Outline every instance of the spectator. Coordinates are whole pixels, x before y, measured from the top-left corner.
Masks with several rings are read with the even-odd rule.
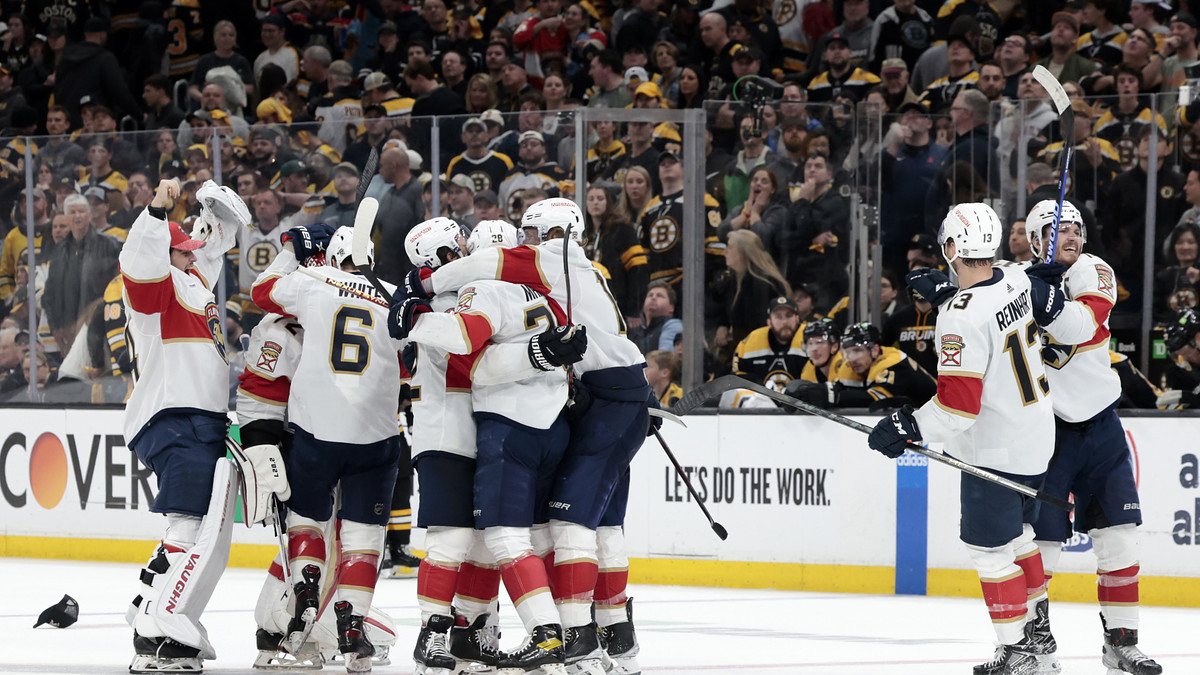
[[[269,186],[273,189],[278,187],[281,179],[280,172],[283,163],[277,155],[281,140],[278,132],[273,126],[256,126],[250,136],[250,151],[254,167],[267,181]]]
[[[872,33],[870,41],[870,71],[883,74],[887,67],[885,61],[899,59],[904,65],[904,73],[914,66],[921,54],[933,43],[934,19],[925,9],[916,6],[916,0],[895,0],[893,6],[883,10],[872,24]]]
[[[703,15],[699,21],[700,41],[704,47],[702,67],[708,84],[708,95],[715,97],[728,86],[734,83],[732,66],[734,49],[741,45],[729,38],[728,31],[728,22],[720,12],[712,12]],[[693,54],[693,60],[700,54]]]
[[[1155,125],[1144,125],[1138,150],[1139,164],[1117,176],[1108,192],[1105,207],[1100,212],[1103,218],[1101,233],[1107,255],[1105,260],[1111,264],[1119,282],[1129,294],[1128,298],[1117,302],[1114,312],[1139,312],[1141,307],[1145,230],[1148,226],[1154,228],[1153,241],[1163,241],[1180,218],[1183,210],[1179,200],[1174,197],[1183,191],[1185,178],[1164,165],[1170,149],[1163,131]],[[1149,165],[1151,136],[1157,139],[1157,191],[1156,222],[1146,224],[1146,184]],[[1161,251],[1155,251],[1155,264],[1161,264],[1163,257]]]
[[[108,218],[109,212],[109,202],[104,190],[98,187],[89,187],[84,190],[84,195],[88,202],[89,208],[89,216],[93,230],[115,238],[123,242],[127,234],[127,230],[109,222]]]
[[[648,175],[653,176],[657,174],[658,161],[660,156],[660,151],[653,146],[654,124],[649,122],[631,122],[627,125],[629,141],[626,153],[623,158],[617,161],[614,173],[614,179],[619,183],[624,182],[625,177],[630,169],[636,166],[645,169]],[[656,179],[652,181],[654,192],[661,192],[660,185]]]
[[[679,369],[679,359],[672,350],[655,350],[646,354],[646,379],[654,391],[655,397],[663,407],[670,408],[682,398],[684,392],[676,380],[676,374]]]
[[[397,33],[398,28],[395,23],[388,21],[380,25],[377,36],[378,42],[371,55],[364,66],[374,72],[378,72],[394,82],[399,81],[401,71],[406,59],[406,55]]]
[[[783,151],[776,154],[768,165],[775,177],[775,184],[790,198],[792,190],[797,189],[804,181],[804,163],[806,156],[804,152],[807,142],[807,132],[803,122],[797,119],[783,121],[780,145]]]
[[[550,194],[557,193],[559,181],[565,180],[569,177],[557,164],[548,160],[545,141],[541,132],[530,130],[520,133],[518,157],[520,161],[512,169],[500,185],[499,194],[501,204],[507,209],[507,214],[512,222],[518,222],[523,209],[517,205],[525,191],[532,188],[540,188]]]
[[[472,117],[463,123],[461,138],[466,150],[461,154],[451,159],[446,170],[446,176],[452,180],[459,175],[465,175],[473,181],[475,191],[490,190],[497,190],[513,168],[513,162],[507,155],[487,149],[487,125],[479,117]]]
[[[990,187],[999,187],[999,176],[996,156],[989,130],[989,105],[985,95],[975,90],[969,89],[957,94],[950,109],[955,135],[953,145],[945,156],[939,170],[943,176],[951,176],[954,163],[961,161],[970,164],[975,173],[984,179],[984,185],[978,187],[986,191]],[[951,190],[944,180],[935,180],[926,203],[927,223],[939,222],[951,203]]]
[[[113,157],[112,148],[113,138],[94,138],[88,146],[87,155],[88,167],[80,167],[79,181],[82,185],[99,187],[106,192],[123,192],[128,188],[127,178],[120,172],[114,169],[111,163]]]
[[[1004,259],[1019,263],[1033,261],[1033,254],[1027,233],[1025,220],[1023,217],[1013,222],[1006,239],[1009,254]]]
[[[564,18],[560,16],[561,6],[559,0],[537,0],[537,14],[522,21],[513,34],[513,47],[521,52],[521,57],[533,87],[540,89],[545,75],[550,72],[562,70],[570,37],[564,23]]]
[[[163,128],[170,129],[177,128],[185,119],[185,114],[173,102],[170,92],[170,80],[160,74],[155,74],[145,80],[142,95],[148,109],[144,119],[146,129],[151,130]]]
[[[855,66],[851,63],[852,48],[848,37],[841,33],[831,33],[825,37],[824,60],[828,69],[821,71],[815,71],[807,86],[808,100],[815,103],[829,103],[836,99],[838,95],[844,91],[851,91],[860,101],[866,94],[867,90],[880,83],[880,78],[872,73]]]
[[[654,197],[646,205],[639,218],[639,227],[643,248],[647,251],[649,279],[664,280],[678,287],[682,280],[683,268],[684,194],[684,166],[681,157],[672,152],[664,152],[658,158],[658,173],[663,186],[661,197]],[[705,219],[704,228],[705,256],[704,269],[706,282],[713,280],[724,267],[724,245],[717,237],[716,229],[720,222],[719,203],[707,192],[704,197]],[[633,198],[628,191],[630,178],[633,174],[632,169],[626,178],[627,197]]]
[[[499,206],[499,199],[494,190],[484,190],[475,193],[473,202],[476,216],[478,221],[503,219],[503,214]]]
[[[842,338],[842,350],[845,367],[863,380],[861,386],[848,386],[839,390],[831,404],[841,407],[870,407],[874,409],[885,409],[906,405],[924,405],[937,391],[937,381],[923,368],[897,348],[882,346],[880,331],[874,326],[864,322],[847,327]],[[816,400],[809,403],[819,404]]]
[[[620,207],[637,223],[640,219],[646,207],[654,196],[653,187],[650,174],[647,170],[639,165],[635,165],[628,168],[624,175],[624,182],[620,182],[622,193],[620,200]],[[642,232],[639,224],[638,231]]]
[[[312,45],[304,50],[300,65],[302,77],[297,78],[297,88],[302,97],[311,104],[329,93],[332,88],[328,81],[329,69],[333,59],[332,55],[328,49],[321,45]]]
[[[521,99],[527,94],[536,93],[529,83],[528,75],[523,66],[516,62],[506,63],[501,72],[499,80],[500,86],[499,94],[500,98],[499,109],[504,112],[516,112],[519,108]]]
[[[439,84],[430,62],[424,59],[411,59],[405,68],[404,75],[407,86],[417,98],[412,109],[412,117],[452,116],[464,114],[466,110],[463,100],[451,90]],[[453,132],[453,125],[442,125],[440,140],[441,159],[443,163],[461,150],[461,141]],[[423,157],[428,157],[427,139],[420,135],[414,135],[412,146]]]
[[[46,110],[53,91],[55,79],[54,74],[66,45],[66,38],[61,28],[57,27],[48,31],[48,36],[36,35],[30,45],[30,63],[17,73],[17,82],[30,104],[39,111]]]
[[[253,68],[256,78],[261,76],[266,65],[272,64],[281,68],[285,75],[285,81],[297,80],[300,70],[300,53],[286,41],[286,31],[290,23],[283,15],[272,12],[265,15],[261,21],[260,38],[266,49],[259,54],[254,61]],[[274,93],[260,87],[260,94],[264,97]]]
[[[632,101],[624,81],[621,59],[617,52],[606,49],[597,53],[590,62],[589,73],[595,86],[587,93],[588,107],[600,107],[623,108],[628,106]]]
[[[108,36],[108,22],[102,18],[93,17],[84,24],[84,41],[67,47],[55,75],[55,100],[66,103],[81,102],[84,96],[91,96],[93,100],[112,106],[120,116],[129,115],[140,117],[141,109],[122,76],[123,71],[115,56],[104,47]]]
[[[51,383],[51,377],[56,374],[40,344],[35,356],[27,350],[22,357],[22,365],[15,380],[15,386],[6,401],[12,403],[86,403],[91,401],[91,384],[73,379],[56,379]],[[27,387],[33,376],[31,364],[31,359],[36,359],[37,365],[36,377],[37,381],[35,392],[31,394]]]
[[[25,354],[28,350],[28,342],[26,338],[24,347],[17,345],[17,336],[23,332],[16,326],[7,326],[0,329],[0,382],[8,382],[10,377],[19,372]],[[9,389],[0,389],[1,393]],[[25,337],[29,337],[26,332]]]
[[[1163,41],[1158,50],[1159,55],[1165,57],[1161,67],[1162,89],[1165,95],[1160,108],[1167,118],[1173,118],[1172,111],[1176,102],[1176,94],[1180,85],[1187,81],[1189,69],[1200,63],[1200,51],[1197,47],[1198,31],[1196,17],[1186,12],[1178,12],[1169,19],[1170,35]]]
[[[943,114],[951,105],[959,93],[976,86],[980,74],[972,66],[975,54],[972,41],[967,34],[951,35],[947,43],[948,75],[932,82],[923,92],[920,99],[929,109],[932,114]]]
[[[1005,85],[1005,79],[1002,66],[993,60],[981,65],[978,70],[979,74],[977,85],[978,90],[983,93],[990,103],[1002,102],[1006,104],[1010,103],[1005,97],[1004,89]]]
[[[813,153],[807,160],[805,166],[805,181],[796,192],[790,207],[788,226],[780,230],[774,240],[773,254],[784,277],[795,284],[822,282],[822,297],[817,299],[817,306],[831,306],[834,300],[842,296],[846,283],[846,273],[842,266],[849,246],[843,244],[847,234],[850,215],[848,197],[832,189],[833,179],[826,157]]]
[[[1140,95],[1143,83],[1142,76],[1138,69],[1122,62],[1113,68],[1112,72],[1117,98],[1115,105],[1111,105],[1095,120],[1095,136],[1109,142],[1116,150],[1119,156],[1121,170],[1127,171],[1137,163],[1137,149],[1143,126],[1151,123],[1151,118],[1166,132],[1166,121],[1161,115],[1152,112],[1148,101],[1143,101]],[[1144,37],[1142,32],[1135,33]]]
[[[0,246],[0,301],[11,308],[16,287],[17,269],[28,246],[28,240],[26,236],[26,222],[19,218],[3,238],[3,246]],[[36,260],[45,260],[44,254],[48,254],[54,245],[46,238],[51,234],[50,228],[43,224],[35,224],[34,251]],[[23,213],[24,193],[22,189],[18,207]],[[37,195],[43,193],[39,189],[35,194],[35,215],[37,212]],[[43,203],[43,211],[48,207]],[[44,253],[43,244],[47,245]]]
[[[931,47],[922,54],[911,68],[911,85],[915,91],[922,91],[933,82],[939,78],[946,77],[948,73],[947,42],[942,42]],[[950,25],[949,34],[958,35],[965,35],[972,45],[972,51],[976,51],[979,41],[981,28],[974,16],[958,16]]]
[[[466,60],[462,54],[453,50],[448,50],[441,55],[440,68],[443,84],[465,101],[467,97],[467,80],[465,76],[467,68]]]
[[[766,325],[751,332],[737,346],[733,359],[732,368],[733,374],[743,376],[752,381],[763,384],[777,391],[783,391],[789,382],[800,379],[808,360],[804,345],[803,334],[800,330],[800,320],[795,304],[785,296],[778,296],[768,301]]]
[[[499,99],[495,81],[488,73],[477,73],[469,79],[467,86],[467,93],[465,97],[467,113],[478,114],[496,107]]]
[[[707,92],[707,83],[703,71],[694,65],[685,65],[680,69],[678,93],[676,97],[672,99],[673,105],[676,109],[698,108],[703,107]]]
[[[495,81],[499,82],[502,76],[502,72],[505,66],[512,62],[512,52],[511,47],[508,42],[494,40],[488,44],[484,54],[484,60],[485,72]]]
[[[1079,38],[1079,22],[1074,14],[1067,12],[1055,12],[1052,17],[1052,26],[1050,36],[1051,53],[1036,63],[1046,68],[1062,82],[1076,82],[1089,75],[1096,69],[1096,63],[1076,49]]]
[[[1107,192],[1116,174],[1122,170],[1117,149],[1107,140],[1093,136],[1093,123],[1097,121],[1093,109],[1082,100],[1070,102],[1075,119],[1071,173],[1072,177],[1072,196],[1077,199],[1097,201]],[[1061,141],[1046,146],[1038,155],[1037,160],[1053,166],[1058,166],[1058,157],[1064,146]],[[1130,140],[1130,154],[1136,158],[1136,145]],[[1111,119],[1111,110],[1102,115],[1099,120]]]
[[[587,176],[590,181],[611,180],[626,154],[626,146],[615,137],[616,131],[616,125],[613,121],[603,120],[591,123],[591,128],[598,140],[589,149],[587,155]]]
[[[11,71],[4,67],[0,67],[0,129],[8,129],[12,124],[11,117],[14,111],[22,107],[26,107],[26,99],[20,87],[15,86],[15,72]]]
[[[1076,49],[1082,56],[1100,65],[1114,66],[1124,59],[1123,49],[1128,36],[1123,28],[1115,22],[1120,19],[1120,8],[1116,0],[1086,0],[1083,12],[1083,23],[1093,27],[1093,30],[1081,36],[1077,42]]]
[[[464,174],[460,174],[453,177],[446,186],[446,193],[448,200],[449,217],[457,222],[466,231],[470,231],[478,221],[474,211],[474,205],[475,184],[472,178]]]
[[[190,78],[189,93],[190,98],[197,101],[201,100],[201,89],[207,81],[206,77],[209,71],[221,67],[230,67],[240,76],[248,96],[254,93],[255,71],[246,57],[234,50],[237,46],[237,30],[232,21],[222,20],[216,23],[213,30],[214,51],[200,56]]]
[[[676,337],[682,333],[683,325],[681,319],[675,317],[677,294],[672,285],[662,280],[649,282],[642,308],[642,329],[629,335],[645,355],[656,350],[673,351]]]
[[[930,134],[933,122],[924,106],[916,102],[904,104],[899,110],[900,118],[887,133],[885,151],[881,156],[882,163],[881,228],[880,239],[883,249],[883,264],[890,270],[905,271],[904,257],[910,237],[925,231],[925,202],[934,182],[938,180],[946,148],[933,143]]]
[[[909,292],[912,303],[899,308],[890,317],[885,319],[881,334],[882,344],[896,347],[928,372],[936,372],[938,355],[935,326],[938,309],[918,294]],[[920,261],[918,269],[925,264]]]
[[[402,96],[395,90],[391,79],[383,73],[373,72],[364,79],[362,97],[360,104],[364,109],[376,104],[384,109],[386,117],[390,120],[398,120],[411,115],[414,102],[413,98]]]
[[[868,0],[846,0],[843,4],[844,21],[820,38],[808,58],[808,70],[813,73],[832,66],[828,46],[835,39],[843,40],[849,52],[847,58],[849,66],[853,69],[863,68],[871,69],[870,59],[875,22],[869,17],[870,9]]]
[[[883,95],[889,111],[896,112],[905,104],[918,101],[918,97],[909,86],[909,73],[908,68],[902,60],[897,58],[885,59],[880,72],[882,77],[884,90]]]
[[[1005,37],[999,50],[996,62],[1000,68],[1004,79],[1003,94],[1004,98],[1015,99],[1018,94],[1018,87],[1022,75],[1030,70],[1029,60],[1031,47],[1027,38],[1019,34],[1013,34]],[[990,94],[988,99],[995,100]]]
[[[681,72],[679,63],[680,51],[673,43],[666,41],[656,42],[653,48],[654,65],[657,71],[652,78],[652,82],[657,85],[667,101],[675,101],[679,95],[679,79]]]
[[[280,236],[290,228],[281,218],[284,202],[280,194],[274,190],[268,189],[257,193],[250,204],[253,208],[254,221],[239,230],[238,237],[237,269],[239,290],[243,297],[243,326],[251,330],[261,319],[264,312],[250,300],[250,290],[256,277],[271,264],[282,247]]]
[[[591,260],[607,269],[609,288],[629,329],[640,327],[641,320],[639,308],[647,283],[647,256],[627,213],[623,212],[613,196],[603,184],[593,184],[588,187],[585,197],[585,249]]]
[[[1172,231],[1164,243],[1164,256],[1167,266],[1155,275],[1154,287],[1154,320],[1161,323],[1168,323],[1182,310],[1200,307],[1200,269],[1197,265],[1198,252],[1200,248],[1200,225],[1184,218]],[[1197,172],[1193,170],[1188,175],[1188,182],[1185,189],[1189,196],[1200,201],[1200,182],[1197,178]]]
[[[750,175],[756,167],[768,165],[774,160],[774,154],[765,145],[762,131],[755,128],[755,120],[753,115],[745,115],[738,123],[743,149],[736,154],[734,161],[724,179],[726,207],[731,213],[740,208],[745,201],[750,189]]]
[[[65,205],[71,232],[60,244],[55,246],[50,258],[43,300],[43,307],[60,353],[69,354],[84,308],[101,297],[108,282],[117,272],[117,257],[122,243],[113,237],[98,233],[91,226],[88,200],[80,194],[67,198]]]
[[[723,221],[718,229],[718,236],[724,242],[733,231],[746,229],[755,233],[769,251],[773,249],[773,241],[779,231],[788,226],[788,213],[789,201],[787,192],[779,189],[780,185],[772,168],[760,165],[751,171],[749,179],[749,196],[739,210],[730,210],[730,215]]]
[[[364,169],[372,151],[380,149],[386,139],[390,124],[386,111],[382,105],[376,104],[370,104],[364,110],[363,126],[365,131],[356,138],[355,142],[349,144],[342,156],[344,160],[349,162],[358,167],[360,171]]]
[[[412,174],[408,152],[390,147],[381,154],[379,171],[389,188],[380,200],[379,213],[377,218],[380,248],[376,258],[376,272],[380,278],[398,284],[412,266],[404,252],[404,239],[411,228],[419,222],[424,211],[422,200],[423,187],[417,177]]]

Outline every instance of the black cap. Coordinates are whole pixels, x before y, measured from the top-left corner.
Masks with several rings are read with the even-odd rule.
[[[826,46],[836,41],[844,44],[848,47],[851,46],[849,39],[843,33],[837,32],[829,34],[826,40]]]
[[[59,602],[42,611],[33,627],[36,628],[44,624],[48,624],[58,628],[66,628],[73,624],[77,621],[79,612],[77,600],[65,594]]]
[[[182,175],[187,173],[186,167],[184,165],[180,160],[174,159],[164,162],[160,169],[160,174],[164,174],[169,171],[176,172]]]
[[[276,26],[285,30],[288,27],[289,23],[288,19],[281,14],[272,12],[267,14],[262,20],[262,24],[268,24]]]
[[[102,105],[101,101],[97,97],[90,95],[83,95],[79,100],[79,107],[81,110],[86,107],[93,105]]]
[[[109,31],[109,22],[104,18],[96,16],[92,16],[85,21],[84,26],[84,33],[105,33]]]
[[[908,250],[919,249],[924,253],[933,254],[938,254],[938,247],[935,239],[932,235],[926,234],[917,234],[912,237],[908,246]]]
[[[38,115],[35,109],[27,105],[23,105],[13,109],[10,119],[10,127],[14,129],[23,129],[36,126],[38,123]]]
[[[660,164],[666,159],[670,158],[678,162],[682,161],[680,154],[674,148],[667,146],[669,147],[660,153],[657,159],[658,164]]]
[[[917,101],[909,101],[901,105],[898,110],[898,114],[902,115],[910,110],[915,110],[925,114],[929,114],[929,109],[923,104]]]
[[[1200,329],[1200,319],[1192,309],[1185,309],[1178,314],[1173,322],[1167,325],[1164,332],[1164,342],[1169,352],[1178,351],[1189,344]]]
[[[494,206],[499,206],[499,198],[493,190],[484,190],[475,193],[473,201],[477,202],[478,201],[483,200]]]
[[[393,34],[397,34],[397,26],[394,22],[388,21],[383,23],[382,23],[378,30],[378,33],[383,34],[381,33],[389,32]]]
[[[1179,12],[1170,18],[1169,24],[1177,22],[1183,23],[1195,29],[1199,27],[1196,18],[1191,14],[1187,12]]]
[[[798,309],[794,302],[789,298],[785,296],[779,296],[770,300],[767,307],[767,315],[769,316],[777,309],[785,307],[798,314]]]

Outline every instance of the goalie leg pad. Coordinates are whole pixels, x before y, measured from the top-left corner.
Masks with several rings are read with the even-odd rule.
[[[342,520],[340,529],[341,541],[341,555],[338,565],[336,599],[350,602],[356,614],[367,615],[371,605],[378,572],[379,560],[381,556],[385,527],[381,525]]]
[[[269,514],[272,495],[277,495],[281,502],[291,497],[284,460],[278,446],[265,444],[251,446],[243,448],[230,439],[227,444],[237,466],[241,479],[245,517],[245,521],[249,524],[263,521]]]
[[[255,621],[258,627],[272,633],[282,634],[286,632],[287,624],[291,617],[288,608],[291,592],[284,579],[283,566],[287,564],[281,552],[277,553],[268,570],[254,612]]]
[[[214,488],[207,511],[196,532],[194,545],[178,553],[168,555],[171,565],[169,570],[154,578],[154,593],[145,597],[133,622],[134,632],[145,637],[168,637],[182,644],[199,649],[201,659],[214,659],[216,654],[199,619],[228,561],[236,503],[235,471],[231,460],[217,460],[213,484]],[[176,518],[173,528],[169,527],[165,547],[173,537],[186,538],[194,524]]]

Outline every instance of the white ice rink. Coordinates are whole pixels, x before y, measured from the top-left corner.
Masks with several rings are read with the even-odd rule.
[[[887,596],[634,585],[635,616],[644,673],[718,673],[866,675],[916,675],[965,674],[992,655],[991,630],[982,601],[972,599]],[[132,654],[131,633],[122,616],[136,585],[137,565],[1,558],[0,563],[0,673],[89,674],[125,673]],[[204,619],[220,658],[205,664],[208,673],[248,673],[255,654],[252,606],[259,593],[263,572],[232,568],[222,578]],[[1161,663],[1167,675],[1200,674],[1200,609],[1143,607],[1141,647]],[[1052,606],[1052,623],[1065,673],[1102,675],[1099,622],[1095,605],[1059,603]],[[396,619],[400,635],[391,665],[373,672],[409,675],[412,671],[411,650],[420,624],[415,605],[415,580],[380,580],[376,602]],[[80,603],[80,621],[66,630],[31,627],[42,610],[58,601],[65,592]],[[510,608],[502,619],[503,647],[515,647],[521,630]],[[328,665],[323,672],[345,672]]]

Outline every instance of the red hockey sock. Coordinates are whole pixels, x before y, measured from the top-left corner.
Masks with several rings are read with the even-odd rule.
[[[1027,610],[1027,587],[1023,572],[1016,572],[1008,576],[1000,579],[981,579],[983,596],[993,623],[1014,623],[1025,617]]]
[[[590,603],[597,585],[599,575],[597,561],[583,559],[556,565],[550,570],[550,586],[555,602],[569,601],[584,602]]]
[[[433,563],[427,558],[422,560],[418,571],[417,584],[417,594],[419,600],[428,602],[438,606],[448,608],[452,603],[460,573],[460,567]]]
[[[500,572],[509,595],[515,605],[520,605],[526,597],[541,592],[549,592],[548,579],[543,560],[531,553],[527,553],[510,562],[501,563]]]
[[[618,570],[599,570],[595,587],[594,596],[598,609],[611,609],[623,607],[626,601],[626,591],[628,583],[628,569],[620,569]]]
[[[1044,570],[1042,557],[1040,551],[1035,548],[1031,553],[1017,558],[1016,563],[1023,571],[1025,580],[1028,600],[1038,599],[1046,593],[1048,585],[1049,577]]]
[[[455,591],[456,595],[483,604],[489,604],[498,598],[501,575],[500,569],[495,567],[481,567],[469,562],[463,562],[460,567]]]
[[[1110,572],[1100,571],[1098,582],[1098,600],[1102,606],[1121,605],[1137,605],[1139,601],[1139,577],[1140,565],[1134,565],[1123,569]]]

